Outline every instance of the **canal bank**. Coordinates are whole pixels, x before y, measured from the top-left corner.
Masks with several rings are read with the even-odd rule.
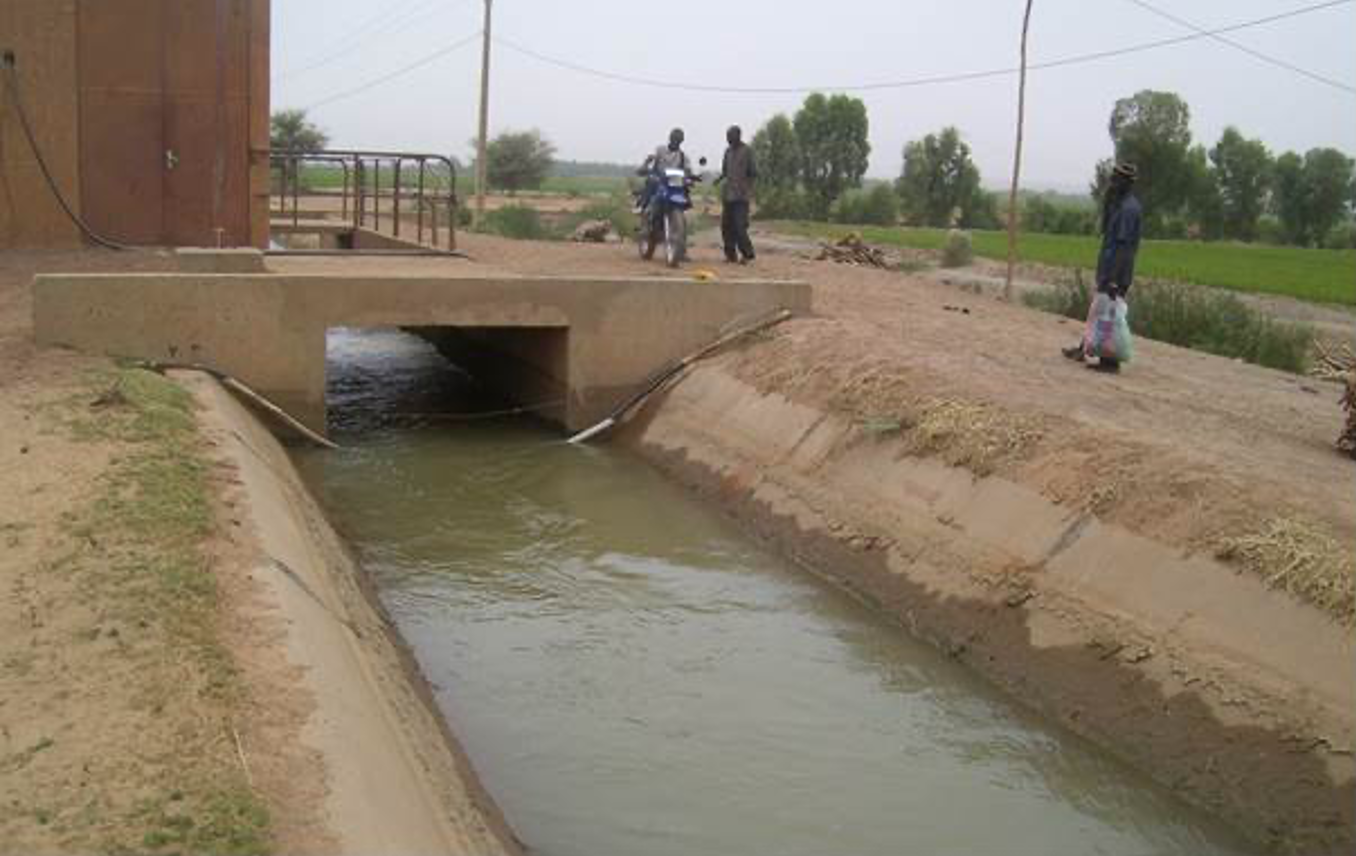
[[[698,490],[794,561],[841,586],[1022,702],[1148,774],[1171,791],[1285,852],[1332,852],[1350,838],[1350,710],[1342,705],[1350,631],[1222,566],[1105,523],[1081,504],[1065,508],[1014,480],[949,464],[938,448],[922,454],[895,427],[866,421],[826,399],[820,408],[757,385],[758,347],[699,366],[619,438],[680,482]],[[238,465],[254,457],[250,506],[306,512],[292,530],[293,546],[324,534],[310,566],[321,582],[307,582],[284,554],[273,575],[275,586],[293,586],[291,612],[311,611],[308,634],[327,624],[334,643],[350,614],[336,621],[329,592],[339,580],[344,609],[370,613],[375,595],[359,584],[366,577],[342,548],[279,449],[260,455],[274,441],[232,401],[205,381],[195,381],[210,424],[227,417]],[[397,726],[384,737],[384,761],[404,757],[405,804],[510,842],[511,836],[431,705],[406,683],[392,715],[389,699],[368,707]],[[355,777],[366,762],[338,728],[316,738],[341,792],[346,767],[350,799],[371,786]],[[371,613],[388,650],[350,673],[411,675],[411,663],[384,620]],[[356,835],[388,821],[337,812]],[[434,733],[448,756],[431,764],[419,758]],[[446,837],[444,822],[397,825]],[[457,669],[431,677],[445,696]],[[508,456],[540,456],[542,438]],[[444,697],[441,708],[460,732],[461,722]],[[534,703],[527,695],[503,709],[523,710]],[[552,443],[553,454],[592,455]],[[400,418],[436,417],[417,406]],[[427,496],[417,485],[405,485],[415,499]]]
[[[494,397],[420,341],[391,331],[334,331],[330,337],[331,435],[342,451],[296,450],[297,468],[349,543],[482,777],[529,851],[549,856],[585,854],[990,852],[1220,854],[1256,853],[1225,828],[1067,730],[1047,724],[885,617],[748,539],[733,522],[621,448],[567,446],[556,431],[531,419],[507,416]]]
[[[317,756],[322,781],[307,783],[320,802],[319,821],[326,833],[325,852],[352,853],[514,854],[521,851],[494,804],[478,782],[459,744],[434,706],[426,682],[368,586],[368,582],[297,475],[288,454],[258,418],[208,375],[184,372],[176,377],[200,403],[199,422],[214,464],[229,474],[225,502],[242,545],[230,563],[252,594],[236,619],[233,654],[250,679],[269,671],[287,673],[270,698],[273,711],[299,714],[304,720],[294,751]]]
[[[785,556],[842,586],[1034,709],[1113,753],[1183,797],[1284,853],[1347,852],[1354,832],[1352,628],[1216,559],[1200,537],[1214,523],[1197,510],[1189,526],[1171,518],[1174,496],[1131,493],[1144,485],[1097,483],[1098,468],[1124,459],[1124,437],[1088,438],[1084,431],[959,398],[909,394],[910,374],[824,364],[794,321],[791,331],[696,367],[626,431],[626,444],[676,479],[716,502]],[[1158,506],[1158,514],[1135,513],[1134,504]]]

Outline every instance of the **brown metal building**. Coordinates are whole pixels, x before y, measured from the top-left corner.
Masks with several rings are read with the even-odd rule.
[[[68,202],[96,233],[121,242],[146,245],[187,246],[266,246],[268,234],[269,30],[270,0],[0,0],[0,51],[14,52],[17,90],[44,159]],[[0,80],[0,247],[74,245],[81,235],[60,208],[28,146],[8,86]]]

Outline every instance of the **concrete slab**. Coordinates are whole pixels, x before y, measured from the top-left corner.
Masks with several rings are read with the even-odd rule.
[[[263,273],[265,269],[263,252],[255,248],[210,248],[182,247],[175,250],[175,256],[181,271],[187,273]]]
[[[809,284],[761,280],[709,281],[657,278],[465,276],[365,276],[185,273],[44,275],[34,281],[34,325],[38,344],[67,346],[124,357],[205,365],[240,378],[319,431],[325,426],[325,333],[335,327],[413,327],[428,336],[439,328],[455,328],[458,349],[470,346],[496,368],[507,393],[537,400],[556,391],[567,403],[553,416],[571,430],[589,426],[606,415],[655,371],[712,341],[731,328],[779,309],[808,313],[811,299]]]

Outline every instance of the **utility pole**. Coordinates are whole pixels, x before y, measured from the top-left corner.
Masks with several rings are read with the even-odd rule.
[[[1004,300],[1011,300],[1017,251],[1018,197],[1022,159],[1026,77],[1027,67],[1027,40],[1033,0],[1027,0],[1023,21],[1020,52],[1020,68],[1016,139],[1013,172],[1008,214],[1008,260],[1003,294]]]
[[[479,229],[484,215],[487,174],[487,145],[491,35],[492,0],[484,0],[484,17],[479,124],[478,146],[476,168],[476,202],[473,214],[473,229]]]

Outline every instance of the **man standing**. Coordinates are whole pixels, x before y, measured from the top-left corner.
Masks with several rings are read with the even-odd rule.
[[[1098,293],[1113,299],[1125,299],[1133,282],[1135,261],[1140,243],[1142,227],[1142,205],[1132,191],[1138,172],[1133,164],[1121,163],[1114,167],[1104,202],[1101,220],[1103,238],[1099,254],[1096,278]],[[1119,371],[1120,363],[1118,359],[1091,353],[1091,341],[1086,335],[1084,341],[1077,346],[1063,350],[1065,357],[1079,361],[1091,356],[1099,356],[1099,361],[1092,368],[1113,373]]]
[[[755,251],[748,233],[751,203],[757,171],[752,148],[743,143],[741,128],[732,125],[727,132],[728,147],[724,155],[721,175],[717,181],[722,184],[722,234],[726,261],[732,263],[747,264],[755,259]]]

